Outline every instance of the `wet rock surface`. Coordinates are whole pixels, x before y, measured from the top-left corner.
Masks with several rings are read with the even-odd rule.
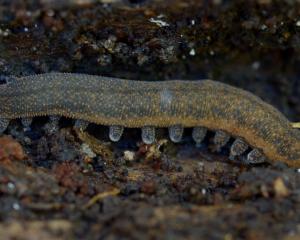
[[[114,143],[108,142],[107,129],[95,126],[89,127],[88,134],[76,131],[71,128],[70,120],[64,119],[60,120],[60,131],[46,132],[43,127],[48,119],[37,118],[30,128],[25,129],[18,120],[11,123],[6,133],[11,136],[0,136],[0,235],[6,239],[121,239],[245,239],[300,239],[300,169],[292,169],[282,164],[250,166],[230,161],[226,154],[209,151],[210,146],[198,147],[189,139],[177,144],[164,139],[150,146],[141,143],[137,131],[127,132],[121,141]],[[275,106],[293,121],[300,121],[300,85],[299,74],[300,4],[296,1],[221,1],[92,1],[58,1],[54,0],[24,1],[17,0],[11,1],[0,0],[0,75],[27,75],[52,71],[85,73],[142,80],[187,79],[211,78],[250,90]]]

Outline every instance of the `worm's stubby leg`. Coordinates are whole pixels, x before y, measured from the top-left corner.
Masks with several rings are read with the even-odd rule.
[[[0,133],[3,133],[7,128],[9,124],[9,119],[4,118],[0,118]]]

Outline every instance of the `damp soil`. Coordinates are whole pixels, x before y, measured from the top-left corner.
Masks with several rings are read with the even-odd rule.
[[[30,128],[24,128],[19,120],[12,121],[5,134],[0,137],[0,239],[229,239],[300,239],[300,170],[290,168],[280,163],[250,166],[238,161],[233,162],[228,159],[228,149],[215,153],[209,136],[203,146],[195,146],[188,133],[180,144],[170,143],[163,129],[160,139],[155,145],[147,146],[140,142],[139,130],[127,130],[120,142],[112,143],[108,140],[106,127],[91,125],[85,133],[72,129],[73,120],[61,118],[59,129],[50,133],[45,131],[48,118],[36,118]],[[210,1],[195,0],[139,1],[103,0],[99,1],[17,0],[0,0],[0,75],[6,76],[11,75],[22,76],[53,71],[84,73],[150,81],[173,79],[203,79],[208,78],[231,84],[248,90],[275,106],[291,120],[300,122],[300,2],[289,0],[277,1],[265,0],[237,1],[214,0]]]

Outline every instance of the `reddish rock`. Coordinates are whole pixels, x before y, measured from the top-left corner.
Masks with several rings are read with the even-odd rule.
[[[19,160],[23,160],[25,157],[26,156],[21,145],[15,140],[12,137],[8,136],[2,136],[0,139],[0,161]]]

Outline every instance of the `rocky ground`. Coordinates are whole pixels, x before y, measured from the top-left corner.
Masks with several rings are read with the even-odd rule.
[[[211,152],[209,141],[203,148],[197,148],[188,136],[179,144],[174,144],[163,138],[152,146],[142,145],[138,131],[128,131],[122,141],[115,143],[108,142],[106,127],[90,126],[87,133],[74,130],[70,119],[61,119],[59,131],[47,135],[43,127],[47,122],[47,118],[36,118],[30,129],[24,129],[18,120],[12,122],[4,135],[0,137],[0,239],[201,239],[300,239],[300,170],[290,168],[282,164],[251,166],[230,162],[225,154]],[[169,0],[165,1],[77,0],[60,1],[56,0],[0,1],[0,75],[14,75],[21,76],[52,71],[85,73],[141,80],[188,79],[211,78],[249,90],[275,106],[291,120],[300,122],[300,2],[291,0],[279,1],[264,0],[238,1]]]

